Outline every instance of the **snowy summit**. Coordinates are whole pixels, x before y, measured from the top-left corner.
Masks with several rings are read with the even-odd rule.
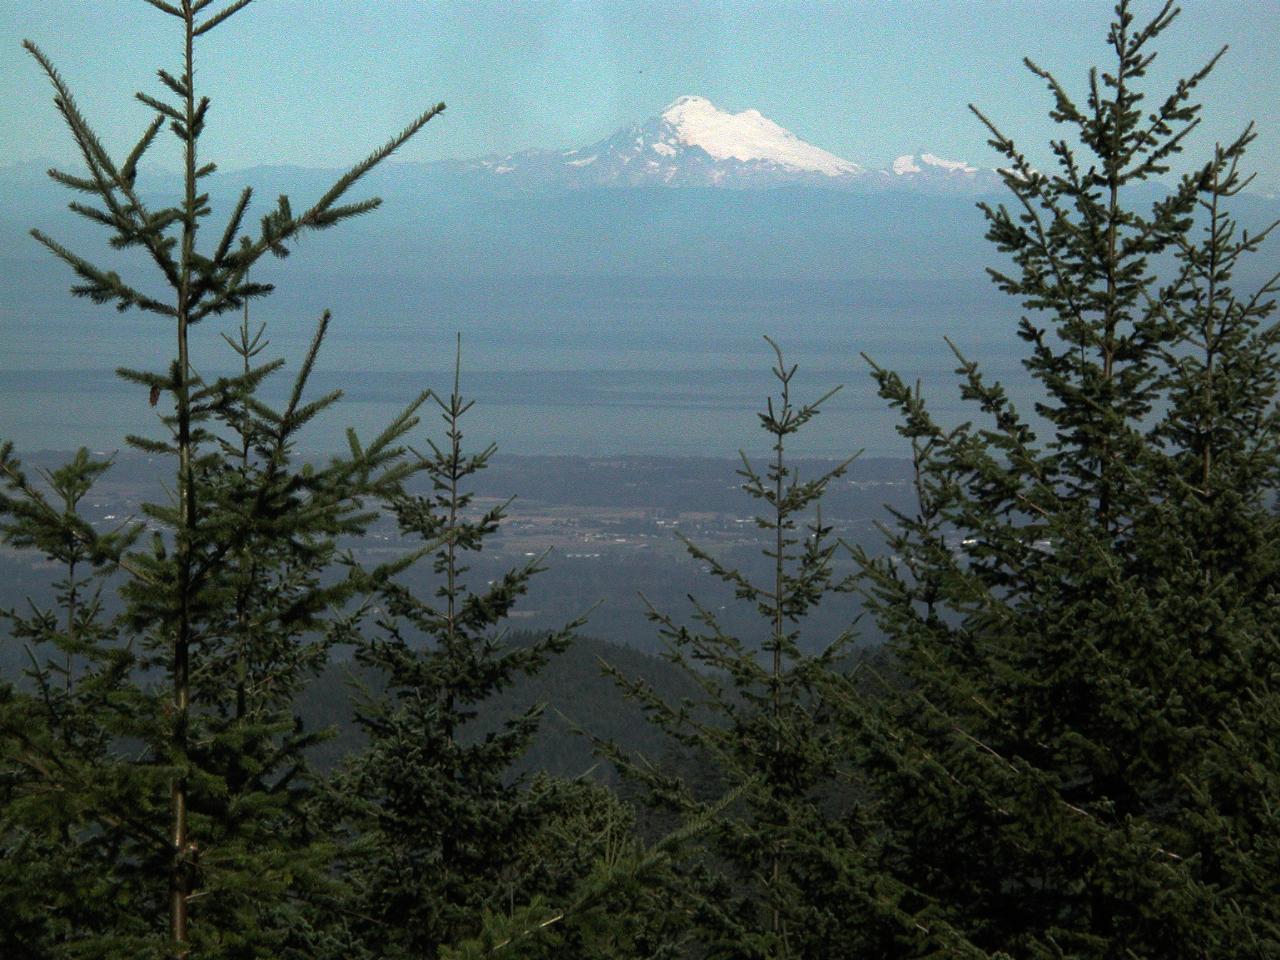
[[[672,136],[682,145],[700,148],[713,158],[719,160],[733,159],[742,162],[761,161],[792,170],[818,173],[831,177],[861,173],[859,166],[802,140],[753,109],[734,114],[719,109],[707,99],[699,96],[682,96],[662,112],[660,119],[671,127]],[[675,143],[667,143],[674,151]]]
[[[978,173],[978,169],[962,161],[944,159],[931,153],[923,152],[917,155],[910,154],[897,157],[892,164],[892,171],[897,176],[923,173],[927,171],[940,175],[970,175]]]

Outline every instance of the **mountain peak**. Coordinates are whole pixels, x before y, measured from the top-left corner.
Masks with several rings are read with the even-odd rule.
[[[536,150],[478,159],[468,166],[499,177],[523,189],[644,188],[650,187],[755,189],[802,186],[839,190],[872,191],[899,189],[921,192],[980,192],[1000,185],[997,174],[923,150],[899,156],[888,170],[871,170],[805,141],[753,108],[730,113],[703,96],[689,93],[673,100],[659,114],[624,128],[592,144],[557,150]]]
[[[923,173],[928,171],[937,175],[973,175],[978,173],[978,169],[963,161],[949,160],[928,152],[922,151],[916,154],[908,154],[897,157],[892,163],[892,171],[897,177]]]
[[[715,160],[755,161],[774,164],[792,171],[823,174],[832,177],[861,172],[859,166],[802,140],[753,109],[734,114],[719,109],[706,97],[687,95],[677,99],[662,112],[659,119],[671,127],[675,142],[668,144],[674,148],[677,144],[699,148]]]
[[[701,110],[707,108],[716,109],[712,103],[707,98],[696,95],[683,95],[676,99],[663,110],[661,115],[663,119],[669,119],[668,114],[677,114],[686,109]]]

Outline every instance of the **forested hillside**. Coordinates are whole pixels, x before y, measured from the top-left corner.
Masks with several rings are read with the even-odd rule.
[[[151,322],[168,360],[118,374],[163,419],[164,439],[128,436],[148,491],[135,511],[104,521],[95,490],[111,482],[113,438],[92,437],[64,463],[25,465],[11,443],[0,444],[0,532],[32,598],[2,611],[0,698],[0,956],[18,958],[922,958],[1280,958],[1280,327],[1275,318],[1276,281],[1240,286],[1276,255],[1267,233],[1241,229],[1231,211],[1247,180],[1252,127],[1191,162],[1181,155],[1218,52],[1166,90],[1148,72],[1177,8],[1118,0],[1098,68],[1069,81],[1025,61],[1059,130],[1053,170],[1037,169],[998,118],[973,110],[1002,157],[1003,202],[980,202],[996,287],[1023,315],[1013,330],[1035,398],[1029,408],[957,349],[956,382],[967,416],[955,423],[918,384],[865,357],[911,466],[873,528],[855,522],[856,431],[846,460],[797,461],[794,444],[827,414],[838,384],[810,382],[772,339],[761,347],[773,384],[755,412],[763,451],[718,480],[691,473],[735,501],[751,540],[659,513],[639,518],[679,544],[678,589],[642,599],[659,658],[592,639],[590,579],[544,549],[496,549],[534,523],[480,478],[521,481],[472,440],[465,358],[458,343],[451,382],[424,384],[391,422],[320,461],[301,454],[299,432],[342,406],[311,377],[333,320],[326,311],[288,377],[251,305],[270,295],[298,241],[376,209],[365,178],[446,109],[430,104],[368,156],[302,201],[282,195],[252,224],[252,189],[216,216],[203,185],[216,172],[201,139],[216,116],[199,83],[219,68],[205,35],[233,36],[248,0],[147,0],[174,30],[173,58],[138,99],[153,115],[127,153],[106,148],[53,62],[28,41],[77,150],[49,175],[111,253],[97,266],[74,235],[31,234],[71,274],[72,294]],[[158,206],[138,182],[140,165],[159,138],[175,138],[184,162],[180,195]],[[574,598],[563,619],[531,631],[523,614],[545,581]],[[588,486],[589,463],[528,472],[532,486]],[[678,495],[653,462],[633,469],[637,496]],[[202,376],[193,344],[228,350],[230,374]],[[270,102],[225,104],[270,113]]]

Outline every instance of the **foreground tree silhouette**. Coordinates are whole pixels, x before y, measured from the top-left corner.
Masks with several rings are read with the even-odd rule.
[[[699,783],[642,757],[624,757],[608,744],[600,745],[628,776],[645,786],[649,802],[688,823],[706,815],[728,790],[740,795],[704,832],[700,852],[689,858],[673,897],[691,917],[688,923],[705,956],[751,958],[862,956],[867,928],[899,923],[892,908],[881,909],[865,884],[870,875],[861,861],[867,830],[852,788],[845,746],[832,709],[848,692],[840,678],[850,659],[851,630],[824,638],[803,635],[806,617],[821,603],[853,589],[851,577],[838,573],[835,560],[842,547],[821,515],[821,501],[829,486],[844,475],[852,458],[805,480],[788,454],[788,445],[839,388],[809,403],[795,403],[791,391],[795,372],[772,342],[779,393],[758,416],[773,451],[763,471],[743,456],[742,490],[762,507],[755,525],[766,533],[767,575],[756,580],[685,539],[688,553],[757,614],[759,629],[743,637],[725,628],[723,614],[692,597],[692,623],[683,623],[667,612],[650,611],[667,645],[667,658],[687,672],[703,694],[696,702],[671,703],[644,684],[611,671],[626,695],[636,699],[700,770]]]
[[[1280,786],[1280,619],[1276,614],[1280,536],[1274,505],[1280,468],[1274,280],[1248,296],[1233,292],[1232,277],[1265,236],[1239,230],[1224,207],[1247,182],[1236,169],[1253,134],[1249,129],[1141,211],[1138,184],[1165,173],[1199,114],[1190,97],[1217,57],[1145,114],[1140,90],[1156,40],[1178,13],[1167,4],[1142,26],[1121,0],[1108,39],[1116,61],[1107,73],[1090,72],[1087,101],[1079,107],[1050,73],[1027,61],[1052,92],[1052,117],[1070,129],[1080,146],[1055,141],[1056,173],[1040,172],[980,113],[1005,161],[1013,208],[984,206],[990,238],[1013,263],[991,275],[1028,310],[1020,325],[1043,429],[1026,419],[1002,389],[961,356],[961,392],[989,425],[945,429],[931,417],[920,393],[877,367],[880,392],[900,411],[915,454],[919,508],[890,533],[891,560],[863,556],[872,608],[893,639],[908,682],[893,698],[884,737],[863,713],[849,715],[878,778],[886,830],[881,869],[905,890],[901,903],[927,926],[950,925],[987,951],[1029,957],[1259,957],[1280,955],[1280,823],[1274,801]],[[1174,266],[1159,275],[1155,256]]]
[[[401,532],[422,541],[421,553],[430,558],[432,596],[425,597],[407,581],[420,570],[401,561],[378,573],[377,607],[359,610],[343,630],[356,644],[356,661],[372,671],[385,692],[361,698],[356,721],[369,737],[368,748],[348,760],[335,785],[333,803],[351,841],[341,857],[352,940],[348,954],[385,958],[430,956],[479,932],[483,915],[572,884],[574,877],[548,876],[548,862],[532,863],[526,851],[550,818],[562,817],[576,799],[568,785],[531,785],[512,774],[513,765],[529,749],[542,709],[535,704],[488,735],[476,734],[473,723],[491,698],[566,649],[579,622],[520,644],[509,643],[504,624],[541,566],[537,559],[481,586],[468,576],[469,562],[504,520],[507,503],[478,512],[468,486],[496,452],[493,445],[471,454],[464,451],[462,419],[473,403],[462,398],[456,366],[452,392],[434,398],[446,427],[442,445],[428,438],[429,453],[420,455],[414,469],[430,486],[422,496],[399,490],[388,500]]]
[[[186,955],[202,943],[222,956],[283,954],[306,927],[288,907],[305,877],[320,881],[318,850],[300,817],[301,748],[308,742],[292,721],[290,702],[324,653],[311,639],[325,609],[351,595],[358,578],[320,580],[336,557],[335,537],[356,532],[367,522],[360,498],[389,495],[404,474],[395,440],[413,425],[412,407],[366,448],[352,436],[350,455],[317,469],[290,464],[296,432],[337,397],[303,403],[304,389],[329,319],[323,319],[284,410],[274,411],[255,398],[257,388],[280,364],[253,365],[260,346],[246,329],[238,345],[242,373],[207,384],[191,368],[191,328],[270,292],[270,285],[249,280],[250,269],[265,255],[285,256],[296,238],[373,209],[378,199],[342,203],[350,188],[444,108],[434,106],[354,167],[300,215],[282,195],[254,234],[242,230],[253,196],[244,189],[213,246],[202,253],[196,240],[212,209],[200,182],[216,169],[197,155],[210,102],[196,93],[195,48],[200,37],[224,24],[250,1],[147,0],[181,28],[181,64],[176,72],[158,71],[166,96],[137,95],[156,115],[127,157],[117,162],[105,150],[51,62],[30,41],[24,45],[47,75],[85,167],[81,175],[51,169],[51,177],[81,195],[70,208],[108,231],[113,248],[138,249],[169,291],[164,297],[147,293],[153,282],[99,268],[38,229],[32,234],[77,273],[74,293],[125,311],[134,307],[173,323],[175,359],[165,372],[120,371],[150,392],[153,406],[168,397],[167,442],[130,438],[131,445],[176,461],[175,501],[144,508],[161,530],[144,551],[128,552],[140,527],[101,537],[76,514],[76,502],[102,466],[82,456],[48,479],[59,504],[42,495],[5,448],[5,539],[45,550],[68,566],[59,616],[49,611],[18,621],[15,634],[59,654],[32,658],[36,695],[5,689],[3,727],[7,798],[19,817],[14,849],[94,852],[74,883],[65,874],[38,908],[51,915],[19,935],[16,947],[38,956],[66,952],[97,956]],[[184,184],[179,204],[153,211],[135,186],[139,162],[166,124],[182,145]],[[128,608],[120,620],[90,623],[81,583],[87,565],[96,576],[123,571]],[[101,922],[104,894],[119,905],[113,923]],[[167,925],[155,924],[160,900],[167,900]],[[62,702],[39,696],[60,682]],[[64,798],[42,811],[36,797]],[[29,730],[28,717],[41,716],[45,725]]]

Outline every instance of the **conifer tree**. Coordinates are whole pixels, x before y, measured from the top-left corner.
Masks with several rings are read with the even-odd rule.
[[[60,539],[82,553],[50,552],[69,564],[62,631],[47,612],[15,631],[72,654],[67,689],[75,710],[47,708],[46,743],[30,740],[16,719],[32,708],[52,669],[37,655],[33,693],[7,688],[4,737],[7,802],[29,812],[43,795],[65,800],[16,841],[96,851],[103,867],[68,894],[30,904],[47,914],[37,955],[188,956],[193,950],[222,956],[307,955],[306,924],[295,908],[324,876],[322,851],[305,829],[302,751],[310,736],[294,726],[291,701],[325,653],[313,640],[326,608],[350,597],[359,579],[324,576],[337,557],[336,537],[359,531],[369,519],[360,498],[386,496],[403,477],[396,440],[413,425],[412,406],[368,447],[351,437],[351,453],[319,468],[293,463],[297,430],[334,402],[336,395],[304,403],[307,380],[329,320],[323,319],[284,410],[274,411],[257,399],[258,386],[280,366],[252,360],[264,343],[242,332],[239,374],[205,383],[190,364],[191,329],[270,292],[271,285],[249,280],[249,270],[267,254],[282,257],[300,236],[374,209],[377,199],[344,202],[350,188],[444,108],[434,106],[337,180],[323,196],[299,214],[282,195],[254,233],[243,228],[253,195],[243,190],[215,243],[202,252],[197,240],[213,209],[201,182],[216,169],[198,155],[209,104],[196,89],[195,50],[199,39],[243,9],[249,0],[215,6],[211,0],[147,0],[180,28],[181,66],[158,72],[165,96],[137,95],[156,115],[123,161],[109,156],[49,59],[31,42],[24,44],[46,74],[85,167],[80,175],[52,169],[49,176],[80,195],[70,208],[107,231],[113,248],[136,249],[168,289],[168,297],[145,293],[153,284],[141,272],[129,279],[92,263],[37,229],[34,235],[79,277],[71,292],[125,311],[135,308],[172,323],[175,359],[165,372],[119,371],[167,407],[168,441],[129,438],[134,447],[173,458],[175,501],[143,507],[157,532],[141,549],[126,550],[141,528],[127,527],[112,540],[96,535],[72,507],[52,511],[6,451],[6,540],[49,550]],[[166,125],[181,144],[184,169],[183,197],[175,206],[152,210],[136,186],[139,163]],[[127,610],[90,628],[78,578],[87,559],[103,572],[122,571]],[[81,458],[50,480],[59,497],[102,469]],[[89,760],[63,744],[77,737],[94,746],[80,751],[107,759]],[[44,875],[63,869],[47,858]],[[115,907],[108,920],[93,912]]]
[[[1027,310],[1019,326],[1044,428],[1033,424],[977,365],[960,356],[961,393],[986,424],[945,428],[932,417],[919,391],[876,367],[881,393],[899,411],[917,463],[918,511],[898,516],[887,559],[863,558],[871,606],[892,639],[907,680],[884,715],[847,714],[876,778],[886,829],[879,870],[903,890],[900,905],[927,927],[952,927],[990,954],[1035,957],[1256,957],[1280,955],[1274,882],[1279,821],[1265,794],[1277,789],[1277,525],[1273,510],[1280,453],[1276,404],[1279,367],[1272,282],[1247,297],[1233,292],[1231,274],[1262,238],[1238,231],[1223,208],[1244,183],[1237,171],[1250,131],[1141,208],[1141,184],[1166,173],[1200,113],[1192,95],[1218,58],[1180,83],[1148,113],[1141,88],[1156,40],[1178,14],[1168,3],[1143,25],[1122,0],[1107,38],[1116,60],[1107,72],[1091,71],[1083,107],[1046,70],[1026,61],[1052,92],[1051,116],[1075,135],[1052,143],[1058,169],[1042,173],[981,113],[1008,165],[1003,176],[1015,208],[984,206],[990,238],[1012,263],[991,276]],[[901,956],[916,948],[899,937]]]
[[[71,461],[33,481],[7,443],[0,450],[3,491],[0,496],[0,536],[16,547],[36,550],[62,568],[52,606],[6,611],[9,643],[24,645],[28,663],[24,684],[0,683],[0,912],[0,954],[17,958],[51,956],[70,930],[114,927],[117,940],[126,939],[127,931],[116,924],[116,911],[134,897],[116,863],[121,824],[103,824],[96,812],[131,787],[129,773],[108,760],[114,739],[129,729],[128,718],[139,700],[127,681],[134,660],[103,610],[110,577],[139,532],[126,526],[102,533],[80,514],[81,502],[110,465],[81,449]]]
[[[755,523],[768,537],[763,552],[772,573],[760,583],[683,537],[688,553],[759,615],[759,630],[743,637],[725,630],[720,613],[693,598],[693,624],[684,624],[668,612],[650,611],[666,643],[668,659],[685,670],[703,692],[699,702],[669,703],[644,684],[614,673],[623,691],[643,705],[651,719],[703,765],[716,781],[709,795],[644,758],[626,758],[604,745],[626,774],[646,784],[650,802],[690,819],[705,815],[725,790],[740,790],[740,798],[707,828],[702,855],[689,859],[677,898],[688,898],[695,935],[708,957],[832,957],[861,955],[867,912],[849,910],[850,902],[869,903],[858,862],[864,829],[851,793],[839,730],[831,723],[830,678],[840,672],[852,631],[828,638],[814,654],[817,638],[802,636],[806,616],[823,600],[850,590],[852,583],[835,571],[838,542],[821,518],[820,501],[829,485],[844,475],[852,458],[808,480],[787,457],[787,441],[817,415],[835,389],[807,405],[793,402],[790,386],[796,371],[772,342],[780,393],[758,416],[772,443],[773,456],[762,472],[743,455],[742,489],[763,508]]]
[[[560,878],[526,904],[514,904],[503,911],[486,911],[476,935],[441,950],[441,960],[478,960],[501,953],[533,960],[550,960],[567,955],[586,960],[628,959],[669,960],[690,956],[689,925],[685,917],[688,905],[678,899],[680,862],[737,799],[744,791],[732,791],[699,816],[649,845],[635,834],[633,812],[605,787],[584,780],[568,781],[539,777],[533,789],[552,789],[561,795],[552,813],[524,852],[524,860],[541,875]]]
[[[576,623],[518,646],[505,642],[504,622],[541,567],[537,559],[483,585],[473,582],[468,561],[504,521],[507,503],[478,512],[467,483],[493,457],[494,445],[469,454],[463,444],[462,418],[473,404],[461,396],[457,368],[449,396],[433,396],[445,425],[445,443],[428,439],[429,453],[418,456],[417,471],[431,486],[423,495],[400,490],[388,502],[402,533],[422,540],[416,556],[430,556],[432,595],[428,598],[405,581],[418,570],[402,561],[378,573],[377,606],[354,615],[345,629],[357,647],[356,660],[378,672],[386,692],[365,697],[356,716],[370,743],[339,775],[333,798],[351,841],[343,856],[343,878],[351,898],[342,908],[350,919],[351,951],[378,958],[435,956],[442,948],[478,934],[484,911],[500,912],[553,890],[555,880],[527,860],[526,851],[564,796],[559,790],[535,790],[512,773],[512,765],[526,751],[537,728],[542,707],[534,705],[492,733],[479,737],[468,727],[492,695],[539,668],[569,644]]]

